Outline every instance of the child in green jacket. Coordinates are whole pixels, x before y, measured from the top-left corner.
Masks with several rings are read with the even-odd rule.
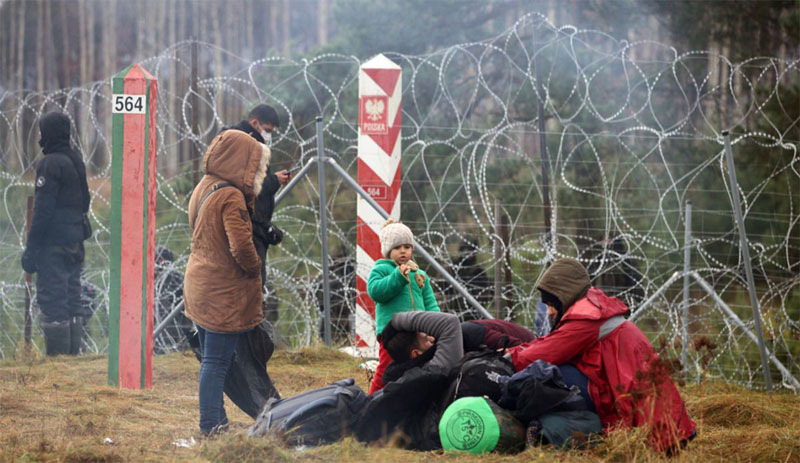
[[[386,258],[377,260],[370,273],[367,284],[367,293],[376,304],[376,333],[379,338],[384,328],[391,320],[394,313],[410,311],[440,311],[438,306],[427,274],[412,260],[413,252],[413,234],[407,226],[389,219],[384,225],[379,234],[382,255]],[[370,394],[383,388],[382,375],[386,368],[391,362],[391,358],[381,342],[379,352],[379,363],[370,387]]]

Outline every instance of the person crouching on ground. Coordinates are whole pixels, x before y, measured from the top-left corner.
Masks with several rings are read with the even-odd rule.
[[[435,298],[428,275],[413,261],[413,234],[407,226],[389,219],[383,226],[379,234],[382,255],[386,258],[377,260],[370,273],[367,284],[368,295],[376,304],[376,334],[379,339],[383,330],[390,321],[395,313],[410,311],[440,311]],[[384,371],[391,361],[390,355],[380,342],[379,353],[379,363],[370,386],[369,395],[383,388],[382,378]]]
[[[552,328],[549,334],[508,350],[508,355],[518,372],[538,359],[557,365],[572,364],[588,378],[587,393],[601,420],[604,430],[644,426],[649,430],[651,446],[658,450],[671,450],[693,438],[696,432],[696,425],[689,417],[684,404],[665,364],[660,359],[643,332],[633,323],[624,319],[630,312],[627,306],[619,299],[607,296],[600,290],[591,286],[587,269],[577,260],[566,258],[555,261],[542,277],[537,288],[541,292],[543,302],[547,304]]]
[[[245,133],[238,131],[226,131],[217,136],[211,143],[203,160],[204,176],[193,191],[188,207],[192,235],[191,250],[184,283],[185,315],[196,324],[202,348],[202,357],[199,378],[200,431],[207,436],[228,428],[228,421],[223,404],[223,385],[237,345],[239,334],[251,329],[260,323],[263,317],[261,307],[261,261],[255,249],[250,215],[255,197],[258,195],[269,164],[270,150]]]

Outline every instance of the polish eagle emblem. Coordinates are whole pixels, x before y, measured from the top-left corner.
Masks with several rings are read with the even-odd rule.
[[[370,99],[365,102],[365,110],[367,114],[367,118],[372,121],[377,121],[381,119],[381,117],[385,110],[385,105],[383,101],[379,99]]]

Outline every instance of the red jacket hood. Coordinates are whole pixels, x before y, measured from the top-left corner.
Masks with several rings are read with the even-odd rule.
[[[600,289],[592,287],[588,291],[585,297],[579,300],[568,309],[562,318],[559,325],[571,320],[604,320],[619,315],[627,315],[629,311],[628,307],[619,299],[615,297],[609,297]]]

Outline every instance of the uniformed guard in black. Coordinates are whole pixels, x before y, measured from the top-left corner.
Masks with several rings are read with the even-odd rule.
[[[90,202],[85,165],[81,157],[70,145],[70,121],[63,113],[54,112],[44,115],[39,122],[41,137],[39,142],[45,156],[38,164],[35,183],[35,208],[26,248],[22,257],[22,266],[29,273],[38,272],[36,283],[37,301],[42,313],[42,327],[45,337],[47,355],[79,353],[84,322],[81,301],[81,290],[80,277],[84,254],[83,242],[90,233],[86,216]]]

